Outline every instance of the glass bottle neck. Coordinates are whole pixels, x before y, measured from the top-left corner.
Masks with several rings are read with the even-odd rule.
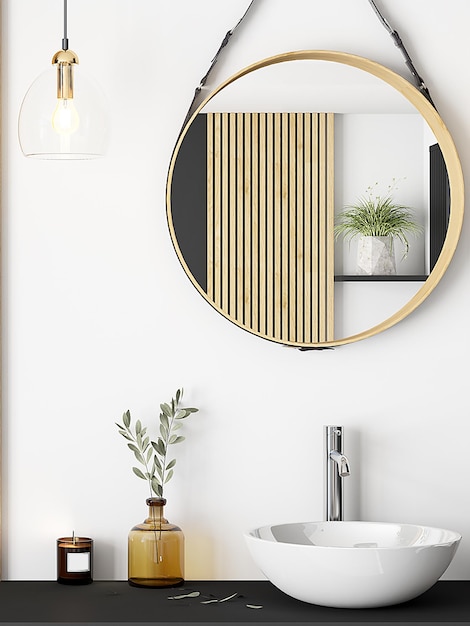
[[[167,524],[168,520],[164,516],[164,505],[166,504],[166,500],[163,498],[148,498],[146,502],[149,508],[149,512],[148,517],[144,522],[154,527],[160,528],[162,524]]]

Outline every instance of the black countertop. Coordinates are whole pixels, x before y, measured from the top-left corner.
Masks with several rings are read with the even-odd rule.
[[[276,589],[271,583],[263,581],[188,581],[181,587],[161,589],[132,588],[126,581],[101,581],[82,586],[69,586],[50,581],[2,581],[0,585],[0,625],[86,624],[91,625],[105,624],[146,626],[155,624],[177,626],[194,624],[267,625],[308,624],[336,626],[347,624],[413,625],[418,624],[470,624],[470,581],[440,581],[424,594],[414,600],[398,605],[374,609],[335,609],[308,604],[293,599]],[[170,599],[191,592],[199,592],[198,596],[180,599]],[[233,598],[219,602],[234,594]]]

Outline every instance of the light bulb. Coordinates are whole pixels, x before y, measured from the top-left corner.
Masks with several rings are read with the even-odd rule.
[[[58,98],[56,107],[52,116],[52,124],[54,131],[60,135],[70,135],[74,133],[78,130],[80,123],[79,116],[72,99]]]

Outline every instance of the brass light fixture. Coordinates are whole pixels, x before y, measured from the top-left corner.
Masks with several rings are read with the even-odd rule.
[[[52,62],[57,68],[57,104],[52,117],[52,124],[55,131],[64,134],[72,134],[79,128],[79,116],[77,111],[73,102],[73,83],[74,65],[78,63],[78,58],[75,53],[67,49],[64,49],[57,52],[54,56]]]
[[[67,33],[67,0],[64,0],[64,36],[62,40],[62,49],[55,53],[52,59],[52,66],[36,79],[26,94],[21,107],[18,126],[20,146],[25,156],[40,159],[90,159],[104,155],[107,143],[107,128],[106,109],[103,96],[98,86],[84,76],[78,68],[79,61],[76,53],[69,49]]]

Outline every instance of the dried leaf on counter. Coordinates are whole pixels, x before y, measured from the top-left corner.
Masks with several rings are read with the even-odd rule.
[[[187,598],[191,598],[200,596],[200,592],[199,591],[196,591],[185,594],[183,594],[175,596],[169,596],[168,599],[171,600],[178,600]]]

